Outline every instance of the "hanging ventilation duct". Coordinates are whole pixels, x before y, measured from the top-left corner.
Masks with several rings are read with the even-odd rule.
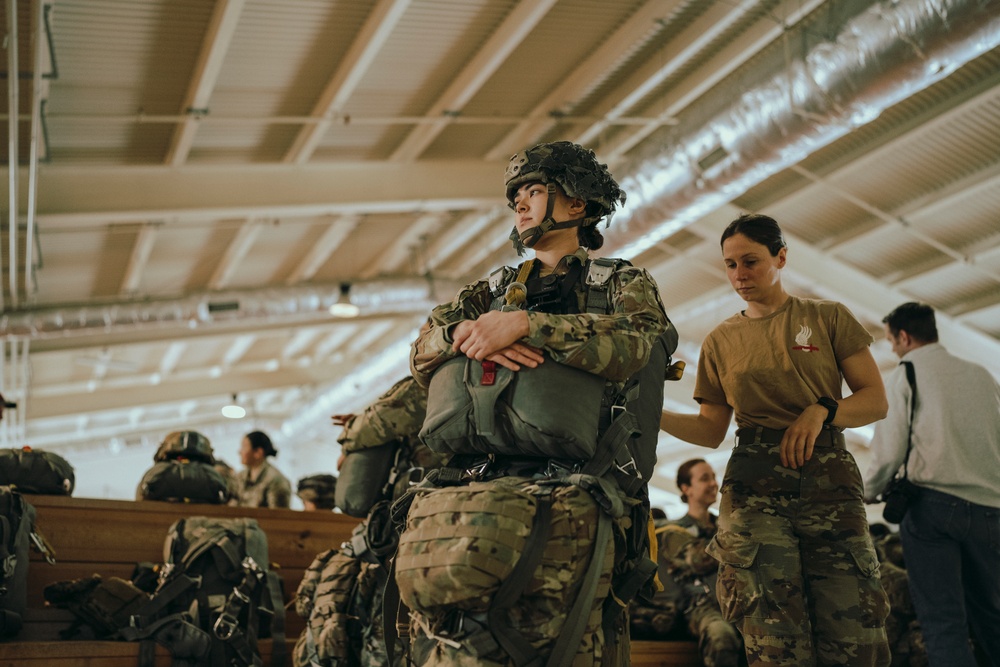
[[[268,290],[221,292],[161,301],[141,301],[111,305],[42,309],[0,316],[0,329],[7,335],[43,339],[144,328],[193,328],[240,321],[257,321],[264,322],[297,316],[329,319],[329,308],[340,299],[341,289],[339,284]],[[376,280],[352,283],[350,293],[352,303],[358,306],[362,316],[381,316],[426,313],[457,290],[459,286],[434,282],[428,279]]]
[[[632,257],[828,144],[879,116],[887,108],[939,81],[964,64],[1000,45],[1000,3],[996,0],[899,0],[879,3],[843,22],[839,30],[828,26],[795,37],[795,45],[806,44],[801,57],[784,61],[760,82],[742,91],[721,88],[712,92],[684,114],[698,125],[684,122],[664,132],[664,139],[637,153],[623,168],[622,186],[628,192],[628,204],[605,234],[607,248],[622,256]],[[838,7],[823,10],[831,23]],[[826,41],[821,33],[831,34],[835,29],[836,37]]]

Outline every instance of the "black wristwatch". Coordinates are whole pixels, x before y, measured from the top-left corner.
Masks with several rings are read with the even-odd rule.
[[[816,403],[824,407],[828,410],[828,415],[824,421],[824,425],[829,425],[834,421],[839,405],[835,399],[828,397],[820,397]]]

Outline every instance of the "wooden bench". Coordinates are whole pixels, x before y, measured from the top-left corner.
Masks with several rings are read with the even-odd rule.
[[[45,607],[43,593],[45,586],[53,582],[92,576],[129,578],[136,563],[146,561],[158,563],[163,561],[163,546],[169,527],[178,519],[198,515],[226,518],[255,518],[268,537],[269,560],[278,566],[286,602],[292,600],[304,573],[317,554],[347,540],[359,520],[343,514],[145,501],[141,502],[76,498],[40,495],[27,497],[37,510],[36,525],[55,550],[56,562],[53,566],[32,550],[28,579],[28,608],[23,629],[16,641],[0,644],[0,666],[27,664],[79,665],[134,664],[139,646],[122,642],[60,641],[59,632],[69,626],[73,618],[69,611]],[[304,621],[290,607],[286,612],[286,633],[290,648],[304,627]],[[270,642],[264,640],[261,653],[270,654]],[[164,664],[169,665],[168,653],[163,650]]]
[[[163,545],[169,526],[178,519],[197,515],[227,518],[249,517],[256,519],[268,537],[270,562],[278,564],[286,602],[292,600],[304,572],[319,552],[339,545],[347,539],[359,520],[343,514],[169,503],[150,501],[139,502],[44,496],[28,496],[37,511],[37,526],[56,551],[56,565],[47,564],[42,556],[32,551],[28,587],[28,606],[23,630],[15,641],[0,643],[0,667],[26,667],[135,666],[139,645],[125,642],[59,640],[59,632],[69,626],[73,618],[69,611],[44,607],[43,590],[49,583],[99,574],[103,577],[117,576],[128,579],[138,561],[163,562]],[[676,667],[700,665],[695,642],[634,641],[631,648],[635,667]],[[285,612],[288,655],[305,624],[291,607]],[[157,665],[170,666],[170,657],[165,648],[157,647]],[[266,664],[270,664],[271,642],[263,639],[260,649]]]

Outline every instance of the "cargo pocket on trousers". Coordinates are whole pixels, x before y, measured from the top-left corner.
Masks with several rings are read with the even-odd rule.
[[[850,546],[851,555],[859,571],[858,583],[859,593],[859,608],[861,625],[865,628],[883,628],[889,612],[889,605],[887,596],[882,585],[879,573],[880,565],[874,548],[864,543],[857,543]]]
[[[756,563],[760,543],[742,536],[730,534],[723,536],[717,534],[709,543],[706,548],[707,553],[720,562],[716,587],[721,611],[726,620],[741,627],[744,617],[762,614],[763,593],[758,574]]]

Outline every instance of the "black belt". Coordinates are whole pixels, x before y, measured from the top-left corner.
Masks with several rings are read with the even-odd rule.
[[[736,433],[737,441],[737,446],[757,443],[774,444],[780,443],[785,433],[785,429],[775,429],[759,427],[747,427],[739,428]],[[815,443],[815,447],[830,447],[846,449],[846,441],[842,432],[835,428],[825,426],[817,437]]]

